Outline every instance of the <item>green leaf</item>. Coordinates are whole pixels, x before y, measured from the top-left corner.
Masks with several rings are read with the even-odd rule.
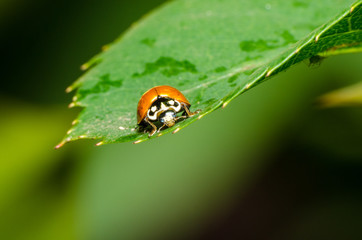
[[[67,90],[78,89],[71,106],[80,106],[84,108],[68,133],[58,147],[70,141],[82,138],[103,139],[97,144],[131,141],[141,142],[149,139],[148,134],[140,133],[134,130],[136,126],[136,110],[139,99],[146,90],[158,85],[170,85],[180,90],[191,103],[191,110],[202,109],[200,114],[180,122],[173,127],[162,131],[157,136],[181,129],[220,107],[224,107],[237,96],[272,76],[305,59],[311,58],[319,53],[350,49],[359,52],[362,38],[362,1],[352,4],[345,0],[322,0],[318,1],[306,0],[285,1],[281,0],[272,1],[254,0],[243,1],[233,0],[184,0],[170,2],[162,6],[134,25],[121,37],[82,67],[89,70]]]

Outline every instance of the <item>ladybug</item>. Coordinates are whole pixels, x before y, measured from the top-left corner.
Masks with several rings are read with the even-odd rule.
[[[195,115],[198,111],[191,113],[189,109],[191,105],[182,93],[175,88],[168,86],[163,86],[157,86],[150,89],[143,94],[140,99],[138,104],[137,111],[137,118],[139,129],[146,129],[152,126],[152,129],[149,134],[149,138],[150,137],[165,127],[170,127],[174,126],[176,122],[180,119],[184,119]]]

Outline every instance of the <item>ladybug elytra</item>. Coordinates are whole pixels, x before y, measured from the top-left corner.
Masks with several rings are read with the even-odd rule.
[[[191,113],[189,109],[191,105],[182,93],[176,89],[172,87],[168,86],[157,86],[150,89],[144,93],[139,101],[137,111],[137,120],[138,126],[145,129],[149,127],[153,127],[149,134],[149,137],[153,135],[158,132],[165,127],[170,127],[174,126],[176,122],[180,119],[184,119],[195,115],[198,111]]]

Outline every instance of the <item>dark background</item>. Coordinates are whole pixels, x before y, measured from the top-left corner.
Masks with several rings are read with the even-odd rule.
[[[163,2],[139,0],[127,1],[92,1],[0,0],[1,63],[0,116],[0,239],[246,239],[362,239],[362,107],[321,108],[316,101],[322,94],[362,80],[361,53],[326,58],[319,66],[311,66],[305,61],[234,100],[227,108],[213,113],[178,133],[136,145],[126,143],[94,147],[94,142],[87,140],[71,143],[59,150],[52,149],[62,138],[80,109],[66,109],[72,95],[63,92],[81,73],[79,66],[99,52],[102,46],[114,40],[136,20]]]

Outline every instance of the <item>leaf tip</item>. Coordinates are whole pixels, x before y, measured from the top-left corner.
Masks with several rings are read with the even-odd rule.
[[[227,106],[229,102],[224,102],[222,106],[223,109]]]
[[[266,75],[266,77],[268,77],[272,74],[273,70],[274,69],[270,70],[269,70]],[[248,89],[250,86],[250,84],[248,84],[247,87]]]
[[[54,147],[56,149],[62,148],[61,147],[65,144],[71,141],[72,140],[71,137],[66,137],[68,138],[63,139],[59,144]]]
[[[75,103],[73,102],[69,104],[68,107],[68,108],[72,108],[75,107]]]
[[[66,88],[65,91],[67,93],[69,93],[73,91],[75,89],[71,86],[70,86]]]
[[[318,42],[320,35],[319,33],[315,38],[314,41],[315,39],[315,43]]]
[[[68,105],[68,108],[72,108],[80,105],[75,101],[74,101],[72,102]]]
[[[173,134],[177,133],[180,129],[181,128],[177,128],[171,133]]]
[[[110,45],[106,44],[107,45],[103,45],[101,48],[101,49],[103,52],[108,50],[110,47]]]
[[[80,68],[83,72],[84,71],[86,70],[91,66],[87,63],[83,64],[80,66]]]
[[[62,145],[63,147],[65,143],[63,140],[62,142],[55,146],[54,149],[58,149],[62,147]]]
[[[144,140],[139,139],[141,140],[138,140],[134,142],[133,143],[133,144],[137,144],[143,141]]]

